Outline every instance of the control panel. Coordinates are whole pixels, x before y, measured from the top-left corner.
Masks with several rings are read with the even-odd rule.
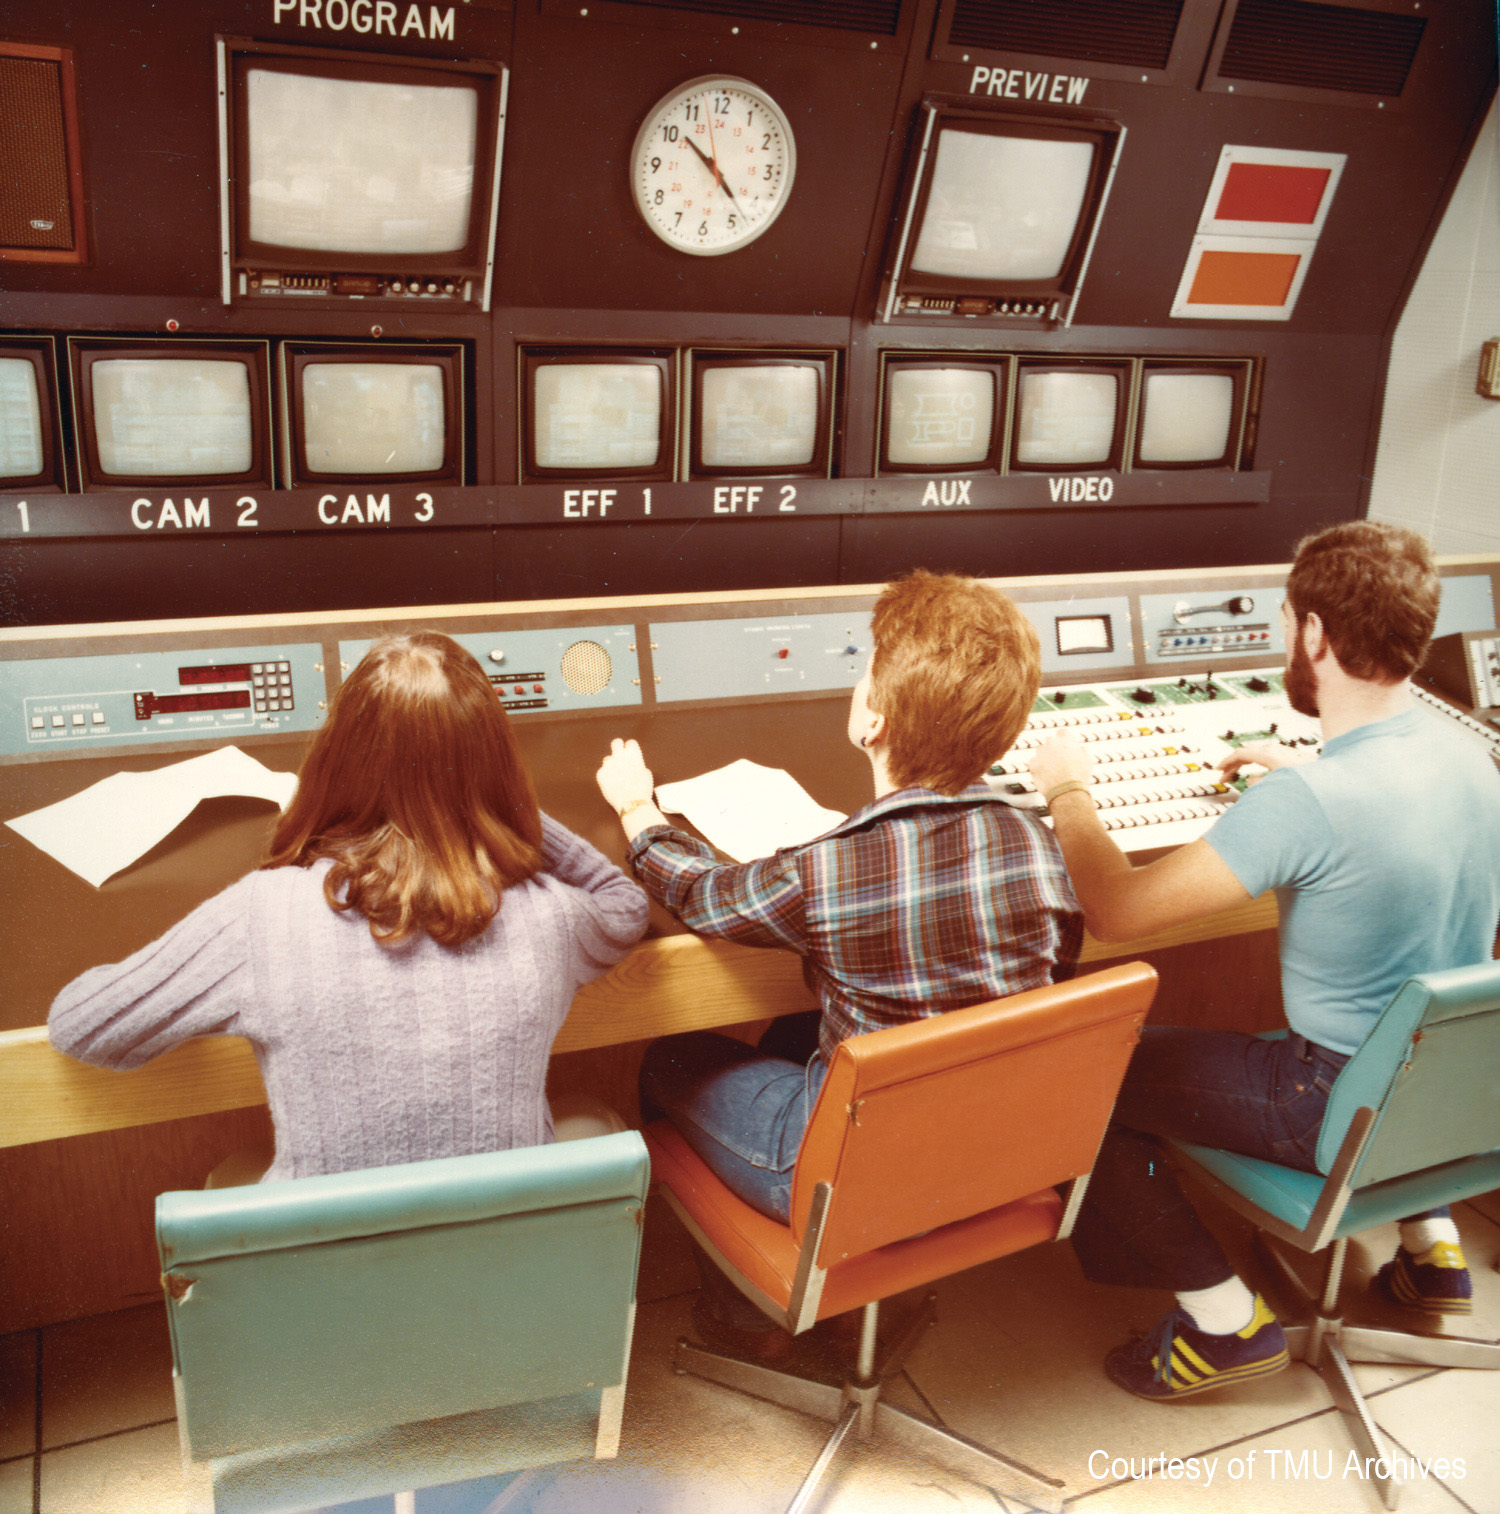
[[[314,729],[324,718],[325,683],[321,645],[304,643],[21,660],[6,663],[0,686],[0,756],[85,750],[89,747],[305,732]]]
[[[1020,607],[1035,626],[1040,638],[1041,666],[1044,677],[1061,675],[1081,666],[1093,669],[1130,668],[1135,662],[1129,599],[1123,595],[1117,597],[1022,603]]]
[[[866,668],[871,651],[870,612],[863,607],[842,612],[742,619],[713,619],[651,623],[650,630],[656,698],[659,703],[852,690]]]
[[[1105,827],[1126,852],[1179,845],[1198,838],[1243,788],[1243,781],[1226,782],[1215,765],[1227,751],[1246,742],[1273,739],[1314,751],[1321,745],[1318,723],[1290,709],[1279,670],[1258,670],[1121,684],[1096,684],[1044,689],[1021,736],[1007,755],[990,769],[985,781],[1020,807],[1041,807],[1043,802],[1029,776],[1030,753],[1056,731],[1065,730],[1090,745],[1095,763],[1093,794]]]
[[[1279,617],[1284,595],[1282,589],[1254,588],[1142,595],[1140,601],[1147,662],[1175,659],[1213,659],[1221,657],[1267,658],[1283,655],[1285,649]]]
[[[639,704],[642,699],[636,631],[630,624],[448,633],[480,662],[508,712],[556,711],[571,712]],[[340,678],[346,677],[373,644],[373,639],[339,641]]]
[[[1500,715],[1500,632],[1463,631],[1436,638],[1430,646],[1420,677],[1427,683],[1473,710],[1490,715]]]

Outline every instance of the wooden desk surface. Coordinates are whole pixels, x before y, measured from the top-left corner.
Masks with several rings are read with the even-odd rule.
[[[187,1043],[139,1070],[121,1073],[86,1066],[51,1050],[43,1025],[0,1033],[0,1148],[264,1104],[265,1092],[250,1044],[239,1037],[206,1038]],[[754,949],[679,935],[645,941],[610,972],[578,992],[553,1050],[564,1053],[651,1039],[663,1035],[759,1020],[812,1007],[815,1002],[801,979],[800,959],[790,952]],[[1240,907],[1140,941],[1104,944],[1087,938],[1081,958],[1085,964],[1135,956],[1145,951],[1275,928],[1275,897],[1269,894]]]

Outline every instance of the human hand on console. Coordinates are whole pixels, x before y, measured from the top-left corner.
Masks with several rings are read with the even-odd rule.
[[[1317,753],[1311,748],[1294,748],[1277,741],[1246,742],[1219,759],[1217,766],[1226,779],[1234,777],[1247,765],[1259,766],[1270,769],[1301,764],[1314,759]],[[1251,782],[1264,775],[1248,775]]]
[[[1061,733],[1053,736],[1032,752],[1029,764],[1029,772],[1037,792],[1045,797],[1063,784],[1076,783],[1084,787],[1092,785],[1093,757],[1072,734]]]
[[[663,823],[663,818],[653,802],[654,776],[646,765],[638,741],[615,738],[595,777],[602,795],[619,816],[631,838],[648,825]]]

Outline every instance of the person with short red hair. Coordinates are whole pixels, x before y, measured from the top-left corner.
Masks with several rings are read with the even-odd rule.
[[[797,1150],[833,1050],[845,1037],[1005,996],[1071,976],[1082,944],[1081,919],[1053,837],[1037,814],[1013,808],[981,780],[1021,732],[1039,689],[1040,661],[1037,632],[1009,597],[972,578],[918,572],[888,585],[874,606],[872,661],[853,692],[846,735],[869,760],[875,800],[813,842],[743,865],[721,864],[707,846],[670,825],[652,801],[654,780],[636,743],[616,740],[598,773],[601,791],[621,817],[637,875],[649,893],[698,934],[797,952],[821,1008],[800,1024],[777,1021],[757,1048],[704,1031],[658,1041],[648,1050],[641,1074],[643,1108],[665,1113],[721,1179],[746,1202],[784,1222]],[[695,1315],[700,1332],[719,1344],[768,1355],[785,1339],[702,1258],[706,1293]]]

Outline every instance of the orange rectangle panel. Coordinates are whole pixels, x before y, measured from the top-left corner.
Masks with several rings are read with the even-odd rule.
[[[1219,306],[1279,307],[1286,303],[1303,254],[1277,252],[1205,250],[1201,256],[1186,303],[1190,305]]]

